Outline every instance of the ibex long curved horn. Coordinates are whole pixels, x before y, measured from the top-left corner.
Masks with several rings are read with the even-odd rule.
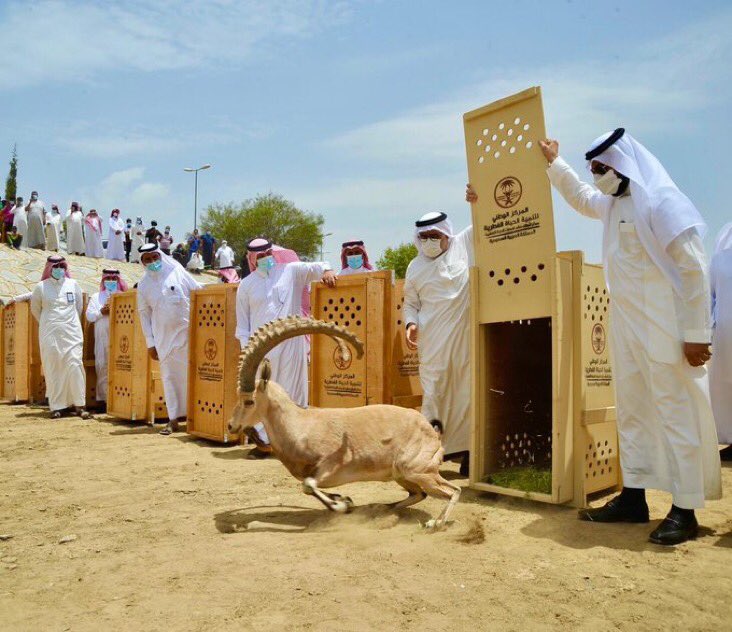
[[[351,355],[343,340],[347,340],[355,348],[358,359],[363,356],[363,343],[353,334],[346,329],[334,323],[329,323],[311,318],[296,316],[291,316],[286,318],[275,320],[259,328],[251,337],[248,344],[241,353],[241,360],[239,368],[239,387],[241,392],[253,392],[255,388],[256,374],[259,365],[269,351],[282,342],[290,338],[310,334],[325,334],[334,339],[339,346],[345,358]]]

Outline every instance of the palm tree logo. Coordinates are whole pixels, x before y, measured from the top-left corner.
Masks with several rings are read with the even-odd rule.
[[[598,323],[593,326],[592,332],[592,346],[594,351],[598,356],[604,352],[606,344],[606,336],[604,328],[601,324]]]
[[[498,182],[495,188],[494,195],[495,200],[498,205],[503,208],[509,208],[517,204],[521,197],[522,193],[522,186],[519,180],[514,177],[510,176],[502,179]]]

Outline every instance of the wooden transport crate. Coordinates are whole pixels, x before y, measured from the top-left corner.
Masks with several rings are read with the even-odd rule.
[[[551,192],[538,140],[546,138],[540,88],[530,89],[464,115],[469,178],[478,195],[478,202],[472,205],[476,267],[471,270],[471,335],[473,390],[471,405],[473,428],[470,485],[477,489],[556,503],[570,502],[583,507],[588,494],[617,487],[619,478],[612,372],[607,354],[607,295],[601,267],[584,264],[581,253],[556,253]]]
[[[9,305],[2,308],[2,346],[3,362],[2,399],[6,401],[15,401],[15,305]]]
[[[86,407],[92,409],[97,407],[96,392],[95,340],[94,334],[95,328],[95,324],[86,320],[86,312],[90,296],[84,293],[84,299],[82,317],[82,325],[84,341],[83,350],[83,361],[85,370],[86,384]]]
[[[343,361],[336,343],[326,336],[314,336],[311,342],[310,377],[310,404],[319,407],[351,407],[382,403],[391,403],[407,407],[421,406],[421,391],[419,384],[417,350],[409,349],[404,338],[405,325],[402,320],[403,280],[394,284],[391,270],[339,277],[336,288],[329,288],[321,283],[313,284],[311,295],[312,316],[321,320],[335,322],[346,327],[364,342],[365,352],[362,358],[351,357],[347,362]]]
[[[159,363],[149,359],[145,338],[138,318],[136,290],[116,293],[111,297],[110,310],[110,347],[108,373],[108,393],[107,410],[108,414],[124,419],[136,421],[145,420],[151,422],[156,418],[166,418],[167,414],[163,399],[161,404],[162,385],[159,379],[153,382],[152,373],[159,373]],[[155,400],[153,402],[153,388],[155,384]]]
[[[30,310],[30,302],[26,301],[6,306],[3,312],[3,342],[5,356],[4,363],[3,398],[9,401],[39,403],[45,400],[45,383],[39,351],[38,324]]]
[[[189,344],[188,411],[187,432],[196,436],[225,443],[239,442],[239,435],[229,435],[227,426],[237,401],[238,362],[240,345],[235,336],[236,324],[236,295],[239,284],[215,284],[192,292],[189,332]]]
[[[422,403],[422,391],[419,376],[419,359],[417,347],[410,344],[406,341],[406,324],[403,318],[404,290],[404,280],[400,279],[393,284],[392,304],[391,341],[391,376],[392,404],[412,408],[420,408]]]

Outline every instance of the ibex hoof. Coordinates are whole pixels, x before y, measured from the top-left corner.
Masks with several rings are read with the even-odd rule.
[[[316,482],[314,478],[309,477],[304,480],[302,484],[303,492],[308,495],[314,495],[314,490],[316,486]]]
[[[353,510],[354,504],[350,497],[339,497],[333,501],[333,503],[331,506],[331,510],[338,513],[349,513]]]
[[[429,519],[424,525],[424,529],[432,531],[437,531],[443,528],[444,524],[443,522],[435,519]]]

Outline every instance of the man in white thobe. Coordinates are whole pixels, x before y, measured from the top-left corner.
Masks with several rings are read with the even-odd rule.
[[[127,286],[121,277],[119,271],[114,269],[104,269],[100,285],[100,291],[90,297],[87,305],[86,314],[87,321],[94,324],[94,344],[96,379],[96,401],[107,404],[108,380],[109,324],[110,299],[113,293],[127,290]]]
[[[721,231],[717,239],[710,267],[712,298],[713,329],[712,338],[713,355],[710,364],[710,385],[711,399],[719,440],[723,444],[732,444],[732,223],[728,223]],[[732,461],[732,445],[729,445],[719,453],[723,461]]]
[[[470,376],[469,267],[473,265],[474,255],[471,226],[455,235],[451,222],[443,211],[424,214],[415,224],[414,241],[420,254],[410,262],[406,274],[404,288],[404,317],[407,341],[411,347],[417,347],[420,361],[420,380],[423,391],[422,413],[441,435],[446,458],[462,456],[461,474],[468,475],[470,442]]]
[[[132,263],[136,263],[140,262],[140,249],[145,243],[145,237],[146,231],[145,226],[141,217],[137,217],[135,223],[131,231],[131,249],[129,261]]]
[[[125,261],[125,247],[124,249],[125,236],[124,232],[125,226],[124,222],[120,217],[120,209],[114,209],[111,213],[109,221],[108,235],[107,258],[112,260],[121,261]]]
[[[218,268],[229,268],[234,265],[235,254],[232,248],[228,244],[226,240],[222,240],[221,245],[215,254],[215,257],[218,262]]]
[[[28,230],[27,212],[23,202],[23,198],[19,196],[16,200],[16,204],[12,211],[13,215],[13,225],[17,230],[17,234],[21,236],[21,240],[19,249],[26,249],[27,247],[26,238]]]
[[[704,365],[710,356],[710,301],[705,257],[701,239],[706,225],[691,201],[680,191],[655,156],[621,128],[597,138],[585,157],[596,181],[594,186],[581,182],[569,165],[559,157],[557,141],[540,141],[541,148],[549,163],[548,177],[569,204],[580,213],[604,222],[603,259],[611,301],[610,336],[615,378],[620,456],[624,487],[622,493],[602,507],[580,511],[580,519],[602,522],[649,522],[649,512],[645,497],[646,487],[671,492],[674,502],[668,515],[649,537],[651,543],[673,545],[695,537],[699,527],[693,510],[704,506],[704,501],[721,497],[720,463]]]
[[[341,258],[341,264],[342,268],[337,276],[346,276],[356,274],[367,273],[373,271],[373,268],[369,261],[369,257],[362,240],[352,240],[342,243]]]
[[[49,257],[40,281],[31,294],[31,311],[39,324],[39,345],[42,364],[46,381],[46,392],[53,419],[58,419],[64,410],[73,407],[78,415],[87,420],[89,414],[85,411],[86,383],[83,361],[83,334],[81,324],[81,314],[83,306],[83,295],[80,286],[70,277],[65,259],[57,254]]]
[[[26,207],[27,223],[28,221],[27,235],[24,240],[29,248],[45,250],[46,245],[45,228],[45,216],[46,212],[44,203],[39,200],[37,191],[32,191],[30,201]]]
[[[46,243],[48,250],[57,252],[60,247],[60,240],[61,218],[59,210],[57,205],[53,203],[50,214],[47,214],[45,219],[46,223],[45,225]]]
[[[95,209],[90,209],[84,221],[86,228],[86,256],[92,258],[104,258],[103,237],[103,228],[102,221]]]
[[[236,313],[237,319],[236,336],[243,348],[247,345],[250,337],[260,327],[274,320],[301,314],[303,290],[312,282],[321,280],[330,287],[335,286],[335,276],[327,262],[293,262],[284,264],[276,263],[273,253],[273,244],[267,239],[254,239],[249,243],[247,256],[251,273],[240,282],[237,292]],[[308,400],[307,342],[303,336],[287,340],[271,350],[267,356],[271,362],[272,375],[271,379],[283,387],[293,401],[300,406],[307,407]],[[262,442],[259,449],[268,442],[263,426],[257,424],[256,429]],[[252,456],[264,456],[255,452]]]
[[[86,251],[83,228],[84,224],[84,219],[83,212],[80,206],[77,202],[72,202],[67,214],[66,219],[67,253],[71,254],[84,256]]]
[[[146,271],[138,285],[137,306],[150,357],[160,361],[160,369],[169,421],[161,434],[168,435],[178,430],[180,421],[185,421],[187,413],[187,384],[189,343],[188,338],[190,298],[190,291],[202,288],[175,260],[161,252],[159,245],[155,243],[142,245],[139,250],[141,261]]]

